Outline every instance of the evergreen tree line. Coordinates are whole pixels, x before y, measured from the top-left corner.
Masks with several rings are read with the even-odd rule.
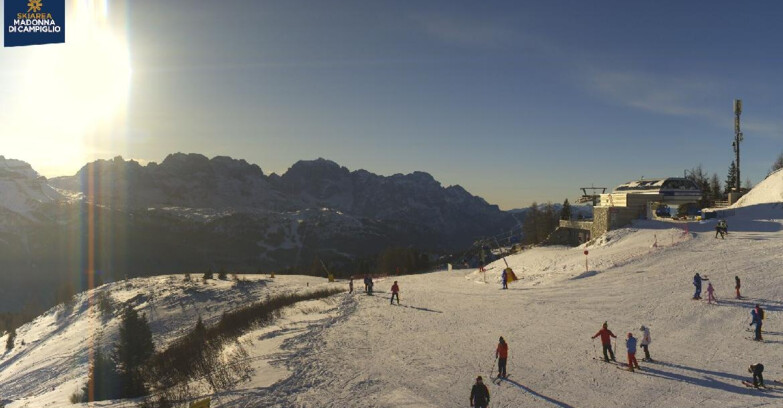
[[[551,202],[540,207],[536,202],[533,202],[525,214],[522,228],[523,236],[523,242],[528,245],[534,245],[543,242],[559,225],[559,220],[565,217],[571,218],[571,209],[570,204],[566,205],[569,202],[566,200],[560,212],[556,211]]]
[[[155,352],[151,331],[145,315],[128,306],[122,312],[118,339],[111,351],[107,353],[95,348],[90,366],[88,380],[81,390],[71,395],[71,402],[75,403],[147,396],[154,390],[154,397],[147,400],[144,406],[170,407],[176,402],[184,402],[193,396],[190,388],[195,380],[205,380],[214,392],[225,391],[250,372],[247,352],[237,343],[230,354],[224,355],[223,351],[227,342],[234,341],[243,333],[255,325],[268,323],[279,315],[281,309],[301,301],[324,298],[345,290],[341,288],[332,288],[300,294],[283,295],[224,313],[216,326],[206,326],[200,317],[191,331],[160,352]]]
[[[250,373],[248,354],[236,339],[253,326],[267,324],[277,317],[282,309],[302,301],[325,298],[344,291],[342,288],[331,288],[306,293],[282,295],[238,309],[224,313],[218,323],[212,326],[206,326],[200,318],[189,333],[173,342],[168,348],[152,356],[149,363],[149,383],[156,391],[154,400],[150,400],[147,405],[160,407],[171,406],[176,403],[185,402],[192,398],[193,394],[191,387],[195,380],[204,380],[216,393],[230,389],[238,381]],[[228,356],[222,355],[227,342],[234,342],[233,353]]]
[[[737,176],[736,162],[732,161],[729,167],[725,182],[721,183],[718,174],[714,173],[710,176],[704,171],[701,164],[689,170],[686,170],[686,178],[692,180],[702,191],[702,196],[697,205],[701,208],[710,207],[714,205],[716,201],[725,200],[728,198],[728,194],[736,188]],[[743,190],[750,190],[753,186],[749,178],[741,186]]]

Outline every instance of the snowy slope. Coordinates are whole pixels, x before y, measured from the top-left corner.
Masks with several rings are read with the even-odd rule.
[[[59,305],[18,330],[14,349],[0,355],[0,401],[16,401],[9,407],[56,407],[70,405],[68,397],[85,383],[88,368],[87,352],[91,346],[108,352],[117,339],[119,320],[118,316],[104,318],[95,305],[91,306],[86,293],[80,293],[69,306]],[[183,274],[157,277],[133,279],[100,286],[93,293],[108,293],[114,302],[128,302],[148,317],[156,349],[161,349],[179,336],[191,329],[200,315],[206,324],[215,323],[224,312],[278,294],[312,290],[327,286],[323,279],[297,276],[280,276],[273,279],[259,275],[245,275],[252,283],[237,289],[231,281],[211,280],[204,284],[194,275],[198,282],[183,282]],[[279,343],[292,334],[304,332],[310,320],[321,320],[336,314],[338,299],[321,301],[311,301],[288,310],[274,325],[247,334],[244,343],[253,342],[250,348],[255,374],[253,381],[243,386],[268,386],[287,376],[286,368],[272,367],[266,361],[278,353]],[[7,339],[6,335],[0,338],[4,348]],[[269,354],[269,358],[260,358],[258,353]]]
[[[61,194],[47,184],[45,178],[40,177],[29,164],[19,160],[10,159],[0,156],[0,210],[5,210],[31,220],[35,219],[32,214],[41,203],[46,203],[63,199]]]
[[[259,359],[252,380],[214,400],[217,407],[464,407],[476,375],[490,376],[498,337],[503,335],[510,345],[509,381],[490,386],[493,407],[749,407],[783,407],[783,385],[763,392],[744,387],[740,381],[750,379],[745,369],[750,363],[764,362],[766,382],[783,378],[783,277],[780,272],[783,237],[783,207],[779,201],[736,206],[734,216],[728,218],[729,234],[725,240],[714,238],[714,222],[695,223],[644,221],[605,235],[586,248],[533,248],[506,259],[522,280],[512,283],[509,290],[500,290],[499,277],[505,262],[498,260],[483,274],[470,269],[399,277],[402,306],[388,305],[390,278],[376,282],[377,296],[341,294],[315,305],[298,305],[274,325],[245,335],[251,355]],[[82,296],[68,312],[53,310],[18,331],[17,349],[0,357],[0,399],[13,400],[11,407],[67,406],[67,397],[85,380],[87,340],[102,332],[106,340],[116,331],[116,318],[103,325],[98,315],[88,313]],[[194,283],[195,293],[177,276],[132,280],[129,287],[119,283],[101,288],[120,301],[153,292],[152,298],[138,298],[139,307],[151,317],[157,346],[164,344],[194,323],[197,311],[209,319],[249,299],[280,292],[330,285],[314,277],[280,277],[259,283],[246,293],[231,290],[229,281],[206,286]],[[623,337],[630,331],[638,337],[640,324],[652,328],[651,355],[661,363],[642,363],[643,371],[631,374],[594,359],[600,352],[600,343],[590,338],[605,320],[617,336],[618,360],[625,358]],[[751,307],[758,302],[766,309],[764,344],[746,340]],[[718,305],[691,300],[693,274],[706,275],[715,286]],[[742,278],[744,300],[733,299],[734,275]],[[587,272],[583,250],[589,250]],[[124,406],[117,402],[105,406]]]
[[[768,203],[778,203],[783,202],[783,171],[777,171],[769,176],[737,201],[732,207],[745,207],[753,205]]]

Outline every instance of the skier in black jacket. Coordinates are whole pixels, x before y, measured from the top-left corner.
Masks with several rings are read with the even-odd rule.
[[[483,384],[481,376],[478,376],[475,383],[472,388],[470,396],[470,406],[477,408],[487,408],[490,400],[490,396],[487,387]]]
[[[758,388],[759,386],[764,387],[763,375],[764,367],[762,363],[758,363],[750,366],[747,371],[753,375],[753,381],[752,383],[754,387]]]

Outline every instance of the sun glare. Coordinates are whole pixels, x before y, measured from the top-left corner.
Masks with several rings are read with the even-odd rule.
[[[131,67],[129,51],[123,32],[111,26],[108,17],[108,10],[106,1],[73,1],[68,3],[67,13],[66,44],[31,48],[26,50],[24,68],[13,99],[18,118],[35,118],[36,126],[31,127],[29,122],[11,128],[17,136],[17,150],[50,150],[48,164],[40,167],[56,167],[52,160],[62,161],[62,167],[69,167],[74,162],[84,163],[95,150],[121,148],[115,144],[122,143],[131,75]]]

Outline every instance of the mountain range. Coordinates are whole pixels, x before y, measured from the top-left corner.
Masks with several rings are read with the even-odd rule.
[[[0,156],[0,254],[3,271],[0,280],[8,280],[9,286],[55,281],[81,275],[91,259],[97,273],[113,278],[222,268],[240,272],[272,271],[290,267],[298,271],[319,258],[335,269],[345,268],[357,259],[373,256],[387,247],[410,247],[435,255],[467,248],[478,238],[506,231],[518,226],[515,217],[456,185],[445,187],[424,171],[382,177],[365,170],[351,171],[327,159],[296,162],[283,175],[265,174],[258,165],[220,155],[211,159],[202,155],[177,153],[168,156],[160,163],[143,164],[119,157],[88,163],[73,176],[47,179],[38,175],[29,164]],[[13,271],[24,275],[25,279],[6,279]]]

